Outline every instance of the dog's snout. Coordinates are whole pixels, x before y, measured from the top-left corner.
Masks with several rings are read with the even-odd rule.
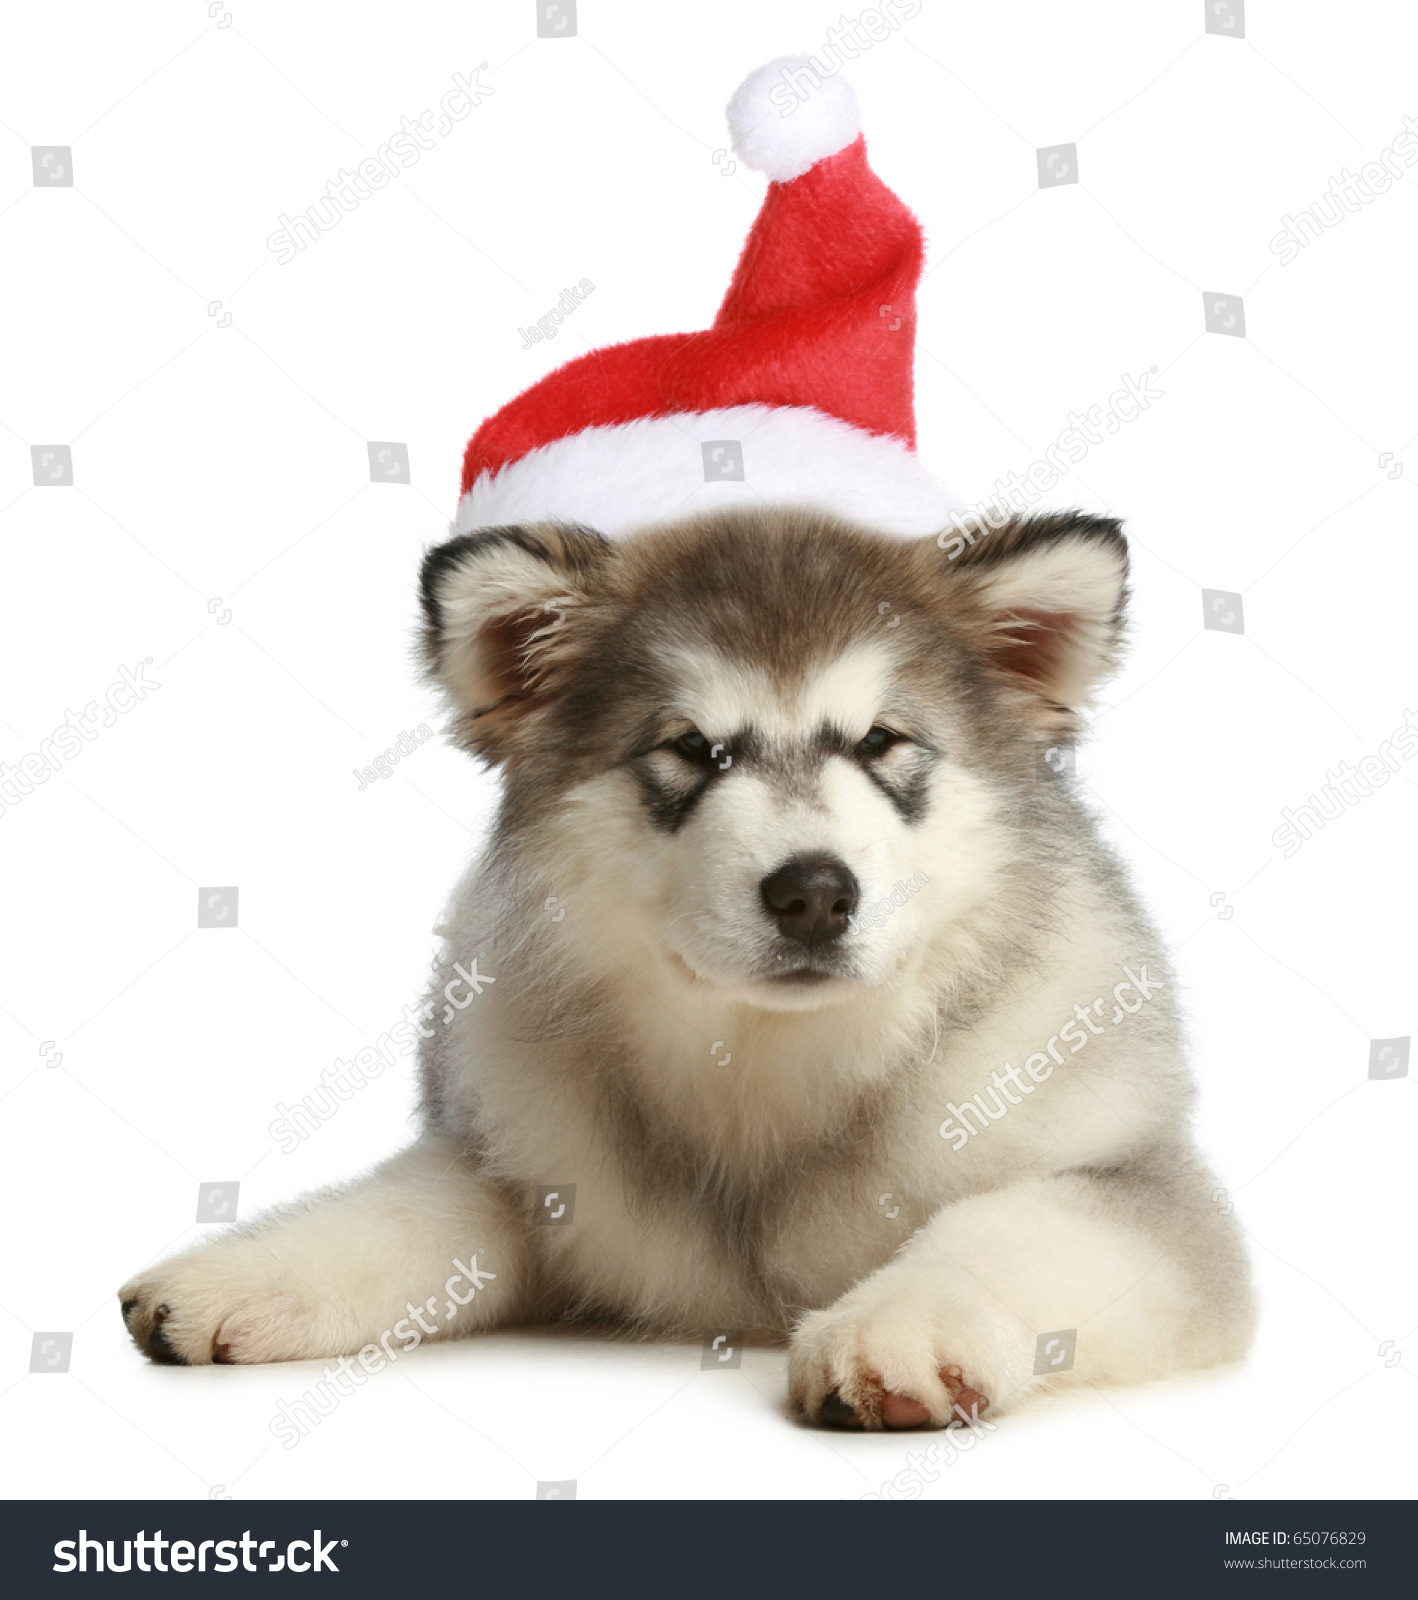
[[[844,863],[834,857],[802,856],[792,859],[761,881],[763,904],[784,935],[811,945],[834,940],[846,931],[848,917],[856,908],[859,890],[856,879]]]

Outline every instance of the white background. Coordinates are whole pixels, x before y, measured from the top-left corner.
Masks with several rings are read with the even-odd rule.
[[[160,687],[0,818],[5,870],[0,1405],[12,1495],[530,1497],[539,1479],[577,1479],[579,1497],[857,1496],[880,1489],[923,1439],[810,1433],[785,1419],[783,1354],[750,1351],[740,1372],[700,1373],[698,1350],[544,1331],[421,1349],[367,1385],[289,1452],[267,1430],[274,1406],[317,1381],[319,1365],[180,1371],[145,1364],[122,1334],[113,1291],[147,1260],[192,1239],[198,1181],[240,1179],[242,1214],[373,1163],[408,1135],[410,1078],[390,1071],[288,1156],[266,1132],[276,1111],[394,1023],[422,988],[436,914],[494,805],[494,784],[436,740],[362,793],[352,772],[433,712],[412,665],[415,570],[453,512],[462,444],[481,418],[562,359],[608,341],[708,323],[764,186],[725,161],[722,105],[745,72],[778,53],[820,49],[839,5],[723,0],[710,9],[583,0],[577,37],[538,40],[533,4],[274,4],[10,7],[0,62],[1,405],[0,759],[16,761],[145,656]],[[1413,1253],[1415,1082],[1367,1080],[1369,1040],[1411,1034],[1415,1020],[1412,851],[1418,761],[1284,860],[1270,836],[1336,764],[1375,751],[1417,701],[1411,615],[1418,519],[1413,176],[1280,266],[1267,241],[1344,167],[1371,161],[1403,131],[1418,37],[1411,7],[1252,2],[1245,40],[1204,35],[1204,0],[926,6],[852,67],[875,167],[923,218],[929,242],[916,380],[923,459],[970,501],[1148,366],[1165,396],[1103,443],[1047,498],[1125,515],[1135,551],[1135,643],[1079,768],[1179,955],[1202,1090],[1201,1133],[1253,1245],[1265,1311],[1257,1350],[1245,1368],[1142,1390],[1085,1394],[1009,1418],[926,1491],[932,1496],[1387,1496],[1412,1493],[1418,1381]],[[483,62],[493,96],[290,265],[277,266],[266,236]],[[582,276],[597,286],[554,343],[523,349],[519,333]],[[1244,592],[1245,636],[1203,630],[1202,586]],[[1203,333],[1203,290],[1244,295],[1247,338]],[[1077,141],[1081,182],[1039,191],[1035,147]],[[236,930],[195,930],[199,886],[240,887]],[[365,441],[407,442],[412,485],[371,484]],[[71,445],[74,487],[32,487],[30,445]],[[73,187],[33,188],[30,145],[71,146]],[[70,1372],[27,1374],[34,1332],[74,1332]]]

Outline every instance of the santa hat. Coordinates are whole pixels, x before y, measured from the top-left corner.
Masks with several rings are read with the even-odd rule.
[[[651,336],[592,351],[555,369],[486,420],[467,445],[455,532],[541,519],[583,523],[613,537],[665,519],[736,506],[793,505],[823,510],[890,532],[918,536],[941,531],[958,505],[929,475],[916,456],[913,396],[915,293],[923,257],[921,226],[869,167],[855,97],[845,79],[828,77],[801,102],[789,76],[809,61],[792,56],[770,62],[746,79],[727,108],[735,155],[772,179],[713,325],[702,332]]]

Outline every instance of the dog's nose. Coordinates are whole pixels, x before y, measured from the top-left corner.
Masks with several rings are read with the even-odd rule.
[[[761,881],[763,904],[784,935],[811,945],[837,939],[847,929],[847,918],[856,908],[859,893],[856,879],[844,863],[833,857],[797,856]]]

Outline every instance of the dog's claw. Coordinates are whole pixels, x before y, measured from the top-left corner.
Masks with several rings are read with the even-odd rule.
[[[161,1363],[186,1366],[188,1363],[185,1357],[173,1347],[163,1329],[162,1324],[171,1311],[170,1305],[162,1304],[157,1307],[154,1316],[154,1323],[147,1340],[147,1351],[153,1359]]]
[[[862,1425],[856,1410],[834,1391],[824,1398],[819,1413],[819,1421],[826,1426],[841,1428],[859,1429]]]

